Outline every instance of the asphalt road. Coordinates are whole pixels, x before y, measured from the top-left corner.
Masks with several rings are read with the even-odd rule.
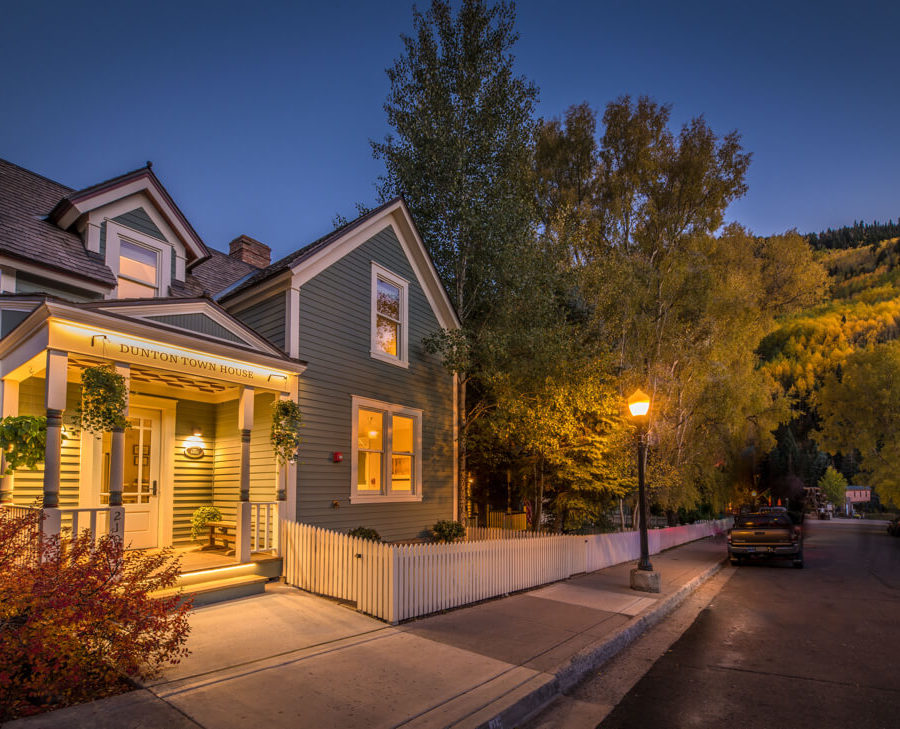
[[[895,729],[900,726],[900,539],[887,536],[883,525],[847,520],[824,522],[809,519],[805,525],[805,570],[794,569],[789,562],[725,567],[734,573],[695,621],[604,719],[597,729],[726,727],[730,729],[795,729],[814,728]],[[603,681],[602,673],[593,681]]]

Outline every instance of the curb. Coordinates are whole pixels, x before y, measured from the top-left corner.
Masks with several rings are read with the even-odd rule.
[[[572,688],[590,673],[597,669],[627,647],[648,630],[662,621],[687,599],[697,588],[721,570],[728,558],[723,558],[684,585],[648,612],[636,617],[607,637],[603,642],[581,650],[555,671],[552,678],[527,694],[518,698],[510,705],[500,709],[490,719],[474,725],[474,729],[511,729],[545,708],[560,695]],[[493,703],[503,702],[502,697]]]

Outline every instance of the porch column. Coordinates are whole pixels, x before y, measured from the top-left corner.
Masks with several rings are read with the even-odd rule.
[[[124,476],[124,428],[114,428],[111,433],[110,467],[109,484],[109,506],[108,533],[119,539],[124,539],[124,510],[122,497]],[[130,366],[122,363],[116,363],[115,367],[116,373],[125,378],[126,403],[124,415],[128,416],[128,411],[130,383]]]
[[[43,486],[43,505],[44,513],[43,532],[48,535],[58,534],[61,527],[61,515],[59,509],[62,416],[66,403],[68,353],[58,350],[48,349],[46,354],[45,391],[45,399],[47,426]]]
[[[255,390],[251,387],[243,387],[239,402],[239,414],[238,421],[241,437],[240,484],[239,501],[237,505],[236,524],[236,558],[241,563],[249,562],[251,551],[250,536],[251,524],[250,484],[250,453],[251,435],[254,417],[254,406]]]
[[[0,417],[14,416],[18,414],[19,382],[3,378],[0,382]],[[14,474],[0,475],[0,503],[12,503],[14,495]],[[0,452],[0,474],[4,473],[7,465],[5,457]]]

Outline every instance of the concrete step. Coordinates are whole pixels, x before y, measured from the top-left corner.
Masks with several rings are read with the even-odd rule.
[[[196,582],[186,585],[181,585],[152,593],[153,597],[159,599],[168,598],[183,590],[184,596],[194,596],[193,606],[196,607],[263,593],[265,589],[265,585],[269,580],[268,576],[252,574],[233,576]]]
[[[252,575],[276,578],[281,575],[282,562],[281,558],[273,557],[242,564],[237,564],[182,573],[178,578],[176,585],[185,587],[214,580]]]

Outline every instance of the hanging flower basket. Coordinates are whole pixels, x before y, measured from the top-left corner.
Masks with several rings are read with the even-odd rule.
[[[98,434],[119,429],[124,429],[129,425],[125,416],[126,402],[126,391],[125,378],[107,364],[85,368],[82,373],[82,398],[81,405],[76,412],[76,421],[80,428],[93,434]]]
[[[6,468],[3,475],[8,474],[23,468],[34,470],[45,458],[47,427],[45,416],[18,415],[20,416],[10,416],[0,419],[0,448],[4,453]]]
[[[281,465],[296,461],[299,447],[301,443],[300,430],[303,422],[299,405],[292,400],[276,400],[273,406],[273,416],[271,434],[271,439],[273,450],[278,461]]]

